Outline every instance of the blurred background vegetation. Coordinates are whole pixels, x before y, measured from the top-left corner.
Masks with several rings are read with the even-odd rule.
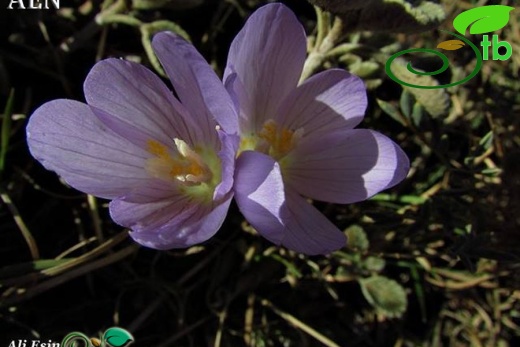
[[[246,224],[234,205],[219,234],[205,244],[184,250],[157,251],[139,247],[108,216],[107,203],[69,188],[29,156],[25,140],[25,124],[32,111],[46,101],[58,98],[82,100],[82,81],[95,62],[106,57],[117,57],[140,62],[161,73],[150,47],[150,38],[156,31],[171,30],[189,39],[221,75],[230,42],[253,10],[267,2],[255,0],[62,0],[60,10],[0,10],[0,175],[0,347],[18,339],[60,342],[67,333],[77,330],[96,338],[108,327],[120,326],[132,332],[137,346],[433,346],[517,346],[520,340],[520,130],[520,50],[519,9],[513,10],[508,26],[495,33],[514,47],[510,61],[485,61],[479,75],[463,85],[432,91],[404,88],[388,78],[383,67],[390,54],[412,47],[431,48],[452,37],[434,28],[453,30],[451,22],[458,13],[477,6],[496,4],[515,6],[515,1],[468,0],[457,1],[311,0],[334,15],[303,1],[284,1],[298,16],[309,34],[309,74],[330,67],[342,67],[362,77],[369,90],[369,108],[361,127],[382,131],[401,145],[411,159],[411,170],[405,182],[365,202],[344,206],[315,202],[316,206],[349,235],[348,246],[328,256],[306,257],[271,245]],[[448,72],[424,83],[447,83],[469,74],[476,61],[470,49],[447,53],[452,64]],[[439,62],[425,57],[416,63],[431,72]],[[478,46],[480,36],[468,36]]]

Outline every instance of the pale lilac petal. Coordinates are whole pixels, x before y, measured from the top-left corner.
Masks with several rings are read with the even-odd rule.
[[[175,199],[146,204],[136,204],[114,199],[110,204],[110,211],[112,219],[117,223],[131,229],[130,236],[137,242],[147,247],[163,250],[188,247],[205,241],[212,237],[221,226],[226,216],[232,198],[231,194],[218,205],[208,204],[202,204],[194,202],[180,196]]]
[[[302,197],[290,189],[286,189],[286,204],[288,212],[288,216],[284,230],[284,237],[281,244],[288,248],[308,255],[327,254],[337,250],[345,246],[347,241],[345,235],[319,211]]]
[[[142,203],[149,203],[172,198],[180,194],[179,190],[180,186],[174,181],[168,181],[155,178],[151,178],[145,182],[147,183],[141,185],[132,187],[122,195],[117,198],[127,202]]]
[[[100,109],[90,105],[91,110],[104,125],[118,135],[126,139],[142,149],[147,149],[149,140],[152,140],[161,144],[167,147],[171,147],[174,143],[173,138],[168,139],[162,134],[152,133],[148,132],[144,129],[137,126],[118,117],[113,116]]]
[[[233,103],[235,109],[238,110],[240,107],[238,94],[236,90],[235,83],[237,76],[236,72],[232,72],[228,77],[226,80],[224,85],[230,96]]]
[[[281,3],[265,5],[253,13],[231,44],[224,79],[226,83],[229,76],[235,72],[242,85],[247,89],[251,100],[238,100],[241,105],[247,102],[251,104],[243,107],[253,111],[249,116],[249,126],[240,130],[245,131],[252,131],[260,129],[266,120],[274,117],[277,109],[284,98],[297,86],[303,67],[306,55],[306,37],[303,27],[299,22],[293,12]]]
[[[230,192],[233,187],[233,177],[235,169],[235,159],[239,143],[239,139],[238,135],[232,134],[228,134],[222,131],[218,131],[219,138],[221,143],[221,148],[218,154],[221,161],[221,182],[216,186],[213,199],[217,202]]]
[[[286,219],[284,206],[285,202],[284,186],[282,177],[278,163],[271,157],[258,152],[248,151],[242,153],[237,159],[234,184],[235,198],[240,209],[245,218],[257,229],[260,234],[275,244],[280,244],[283,238],[283,221]]]
[[[295,130],[303,128],[303,136],[321,136],[320,134],[327,132],[354,128],[363,119],[367,104],[366,90],[363,81],[357,77],[343,70],[337,69],[330,69],[313,76],[295,89],[285,98],[274,119],[286,128]]]
[[[238,129],[237,117],[232,99],[226,91],[221,81],[207,62],[193,46],[182,38],[172,33],[162,31],[154,36],[152,44],[156,53],[171,81],[176,92],[184,106],[188,109],[195,122],[202,129],[202,139],[209,136],[216,137],[214,130],[217,123],[228,133],[237,133]]]
[[[30,118],[27,128],[27,140],[31,154],[48,169],[56,172],[69,184],[78,190],[104,198],[115,198],[129,192],[133,187],[145,185],[149,182],[149,177],[144,168],[148,153],[119,136],[106,127],[93,113],[88,105],[73,100],[56,100],[47,103],[38,108]]]
[[[164,143],[169,143],[174,138],[181,138],[190,145],[194,145],[194,130],[197,126],[187,117],[187,112],[162,81],[151,71],[139,64],[118,59],[106,59],[96,64],[91,70],[84,83],[84,93],[88,104],[93,107],[94,112],[101,110],[105,114],[99,114],[101,120],[105,122],[111,128],[115,121],[120,125],[114,128],[117,131],[132,127],[138,129],[149,138]],[[122,126],[127,123],[127,127]]]
[[[290,163],[284,172],[288,184],[301,194],[310,198],[335,203],[351,203],[364,200],[385,189],[389,188],[403,180],[407,175],[409,168],[409,161],[402,149],[386,136],[374,131],[363,129],[355,129],[345,131],[326,134],[318,141],[313,140],[303,141],[290,155]]]
[[[239,129],[246,131],[253,130],[250,127],[250,116],[254,114],[253,104],[251,101],[251,97],[249,94],[250,91],[244,87],[241,80],[240,80],[235,72],[233,72],[226,78],[225,83],[225,87],[232,99],[238,115],[238,123]],[[233,68],[227,67],[228,70],[232,70]]]
[[[183,195],[178,195],[170,199],[160,200],[144,204],[130,202],[119,199],[112,200],[109,205],[109,209],[112,219],[117,223],[131,229],[135,232],[152,232],[160,228],[174,218],[181,220],[194,213],[197,208],[197,204],[191,201],[190,197]]]
[[[237,170],[235,174],[235,198],[242,213],[251,225],[263,236],[275,244],[284,246],[295,251],[311,255],[322,254],[327,254],[344,246],[346,241],[345,235],[317,210],[291,189],[285,189],[279,164],[268,156],[257,152],[247,151],[241,154],[237,160]]]

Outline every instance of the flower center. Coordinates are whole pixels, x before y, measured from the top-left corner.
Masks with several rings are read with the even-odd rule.
[[[304,132],[303,128],[293,130],[281,127],[273,120],[269,118],[263,125],[262,129],[256,134],[247,135],[242,137],[240,145],[240,151],[249,150],[259,151],[269,155],[278,161],[285,157],[288,153],[294,149],[297,143],[302,136]]]
[[[201,198],[205,200],[212,197],[213,191],[220,181],[221,177],[220,160],[214,150],[196,147],[193,149],[183,140],[175,138],[174,141],[176,151],[172,151],[164,145],[154,140],[147,140],[147,151],[154,156],[146,161],[145,168],[151,176],[166,181],[175,182],[182,191],[192,196]]]

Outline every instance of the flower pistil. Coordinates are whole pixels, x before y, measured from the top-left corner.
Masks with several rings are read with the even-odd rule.
[[[147,151],[154,156],[148,159],[145,167],[147,171],[151,176],[167,181],[172,181],[179,184],[180,189],[189,195],[206,200],[210,199],[216,186],[220,180],[220,161],[214,150],[206,150],[196,147],[193,149],[183,140],[175,138],[174,141],[176,152],[170,151],[167,147],[158,141],[152,140],[147,140]]]
[[[294,130],[280,126],[272,119],[268,119],[263,125],[261,129],[258,133],[243,137],[241,143],[240,150],[255,150],[269,155],[278,161],[284,158],[289,152],[293,150],[298,142],[304,134],[304,128],[299,128]]]

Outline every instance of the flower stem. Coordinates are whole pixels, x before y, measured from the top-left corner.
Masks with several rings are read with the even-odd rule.
[[[335,19],[332,28],[328,29],[324,19],[328,18],[328,14],[326,14],[320,10],[317,10],[318,22],[318,30],[316,42],[313,48],[309,54],[305,62],[302,74],[300,79],[300,83],[309,77],[322,65],[326,58],[328,52],[334,48],[341,38],[343,30],[343,24],[341,19],[337,17]],[[326,35],[323,33],[326,32]]]
[[[27,226],[23,220],[17,208],[12,201],[6,190],[4,188],[0,188],[0,200],[6,205],[8,209],[11,213],[27,244],[33,260],[37,260],[40,259],[39,249],[35,240]]]

